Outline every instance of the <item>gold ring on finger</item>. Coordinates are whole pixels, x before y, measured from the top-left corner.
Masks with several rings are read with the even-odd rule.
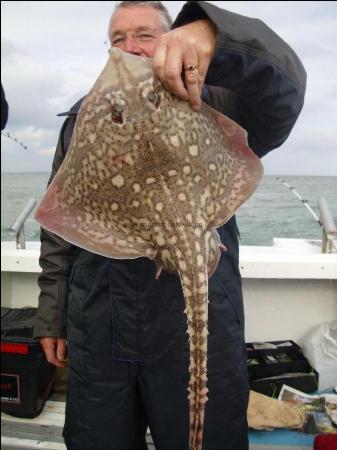
[[[189,65],[184,69],[187,71],[193,71],[197,70],[198,67],[195,65],[191,64]]]

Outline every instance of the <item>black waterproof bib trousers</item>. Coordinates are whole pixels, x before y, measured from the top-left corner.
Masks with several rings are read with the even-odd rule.
[[[189,352],[186,317],[184,313],[184,300],[178,275],[163,271],[158,281],[154,278],[155,264],[145,257],[132,260],[111,260],[79,249],[70,281],[67,305],[67,334],[69,354],[69,375],[64,436],[68,450],[146,450],[145,433],[149,426],[157,450],[188,450],[189,417],[188,392],[189,371]],[[248,394],[241,281],[237,263],[237,240],[235,218],[220,230],[221,239],[228,249],[221,257],[217,270],[209,280],[209,304],[208,377],[209,399],[206,405],[203,450],[248,450],[246,413]]]

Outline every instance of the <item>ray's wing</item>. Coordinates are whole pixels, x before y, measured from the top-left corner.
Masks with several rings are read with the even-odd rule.
[[[62,177],[59,171],[56,175],[48,190],[37,208],[35,215],[35,219],[45,228],[53,233],[58,235],[67,241],[87,250],[105,256],[120,259],[134,258],[145,256],[154,259],[157,252],[147,243],[137,236],[132,236],[117,229],[113,222],[108,223],[108,227],[102,226],[102,222],[98,220],[88,221],[85,216],[86,212],[77,207],[69,209],[64,207],[61,197],[61,189]]]
[[[130,89],[152,74],[151,62],[113,49],[103,71],[80,108],[68,153],[59,170],[37,209],[35,219],[46,229],[58,235],[67,241],[87,250],[109,257],[121,259],[145,256],[154,259],[157,252],[138,235],[133,232],[131,224],[126,223],[116,209],[123,210],[123,196],[120,195],[118,205],[114,200],[121,175],[130,162],[130,144],[132,140],[128,133],[116,133],[111,127],[111,102],[105,100],[107,95],[111,97],[122,90]]]
[[[234,214],[237,209],[254,193],[263,175],[263,167],[259,159],[253,152],[248,145],[247,136],[247,132],[235,122],[207,105],[207,107],[216,121],[224,137],[226,145],[234,160],[234,167],[228,181],[225,194],[216,200],[220,203],[221,209],[212,222],[212,227],[219,227],[226,223]]]

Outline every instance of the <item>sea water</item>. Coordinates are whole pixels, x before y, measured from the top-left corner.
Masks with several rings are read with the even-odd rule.
[[[275,176],[267,175],[263,179],[259,187],[252,197],[239,209],[236,215],[240,232],[242,245],[272,245],[272,237],[320,239],[322,234],[321,228],[314,218],[300,200]],[[49,177],[49,173],[1,173],[1,240],[16,240],[9,230],[10,225],[21,211],[30,198],[40,199],[45,191]],[[290,185],[305,199],[319,217],[318,200],[323,197],[328,201],[333,216],[337,223],[337,177],[317,176],[288,176],[284,175],[279,177]],[[39,240],[40,227],[34,220],[31,213],[25,224],[25,234],[26,240]]]

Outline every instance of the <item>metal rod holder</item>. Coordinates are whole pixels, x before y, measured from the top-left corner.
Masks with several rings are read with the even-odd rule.
[[[30,214],[37,204],[37,200],[31,197],[30,199],[9,228],[11,232],[15,233],[16,239],[16,249],[26,249],[25,241],[24,226],[26,220]]]
[[[319,201],[319,206],[320,212],[321,222],[323,226],[322,245],[322,253],[332,253],[332,248],[333,242],[337,237],[337,228],[332,215],[330,208],[326,199],[322,198]]]

